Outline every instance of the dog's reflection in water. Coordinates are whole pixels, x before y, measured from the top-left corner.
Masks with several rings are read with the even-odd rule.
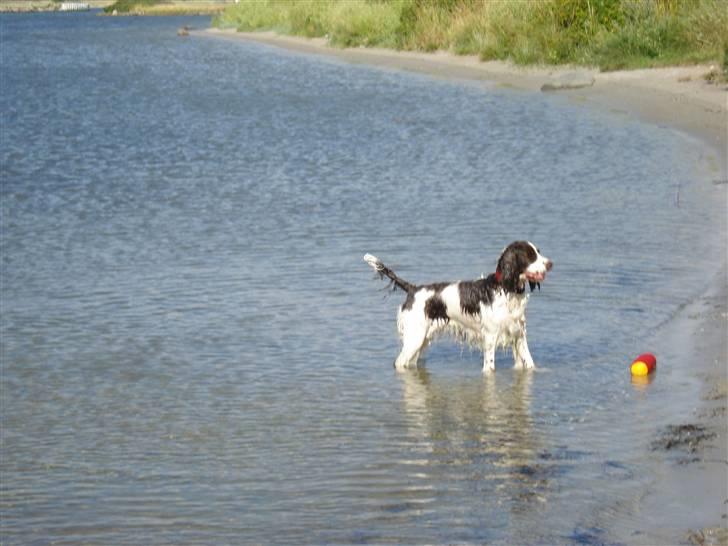
[[[442,483],[460,483],[471,490],[476,487],[480,499],[490,496],[489,501],[502,505],[508,502],[511,512],[526,510],[534,503],[545,502],[553,476],[552,470],[535,429],[530,407],[532,384],[535,372],[531,370],[513,370],[511,374],[492,374],[467,378],[433,377],[425,367],[397,373],[402,385],[403,407],[406,414],[411,444],[417,448],[412,458],[417,464],[420,477]]]

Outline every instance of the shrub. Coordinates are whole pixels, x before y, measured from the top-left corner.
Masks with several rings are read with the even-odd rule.
[[[728,0],[294,0],[244,0],[224,12],[215,22],[220,26],[232,26],[241,30],[272,29],[305,36],[327,36],[332,44],[343,46],[379,46],[428,51],[440,49],[466,54],[477,54],[484,59],[508,59],[518,63],[572,63],[597,65],[606,69],[718,60],[725,57],[725,49],[728,45]],[[137,3],[150,0],[119,0]]]
[[[359,0],[333,4],[330,10],[329,17],[330,40],[333,44],[346,47],[351,46],[372,46],[393,47],[397,46],[395,35],[399,24],[400,11],[395,3],[369,2]]]
[[[104,8],[105,13],[112,13],[116,10],[119,13],[128,13],[140,8],[148,6],[152,6],[160,3],[160,0],[117,0],[115,3]]]
[[[262,29],[276,29],[287,30],[280,27],[284,21],[283,12],[274,0],[258,0],[258,1],[246,3],[244,9],[234,9],[239,6],[235,6],[227,9],[216,17],[213,22],[217,27],[228,28],[234,28],[240,31],[250,31]]]

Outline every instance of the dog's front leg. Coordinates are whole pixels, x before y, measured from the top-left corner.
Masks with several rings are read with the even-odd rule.
[[[493,335],[487,334],[484,337],[483,351],[484,355],[483,368],[483,373],[491,373],[495,371],[495,354],[497,337]]]
[[[513,346],[514,366],[516,368],[520,368],[531,369],[535,367],[527,342],[526,333],[525,335],[525,329],[523,335],[519,337]]]

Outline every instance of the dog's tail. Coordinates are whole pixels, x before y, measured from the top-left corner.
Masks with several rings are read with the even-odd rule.
[[[385,276],[390,279],[393,286],[399,288],[408,293],[416,292],[416,286],[406,281],[398,276],[389,268],[382,263],[380,259],[370,254],[365,254],[363,260],[369,264],[379,275],[382,280]]]

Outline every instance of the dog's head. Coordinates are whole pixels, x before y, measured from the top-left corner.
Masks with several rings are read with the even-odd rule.
[[[546,273],[552,269],[553,262],[541,254],[535,245],[527,241],[515,241],[504,249],[498,261],[496,272],[496,277],[508,292],[524,293],[526,280],[532,292],[545,279]]]

